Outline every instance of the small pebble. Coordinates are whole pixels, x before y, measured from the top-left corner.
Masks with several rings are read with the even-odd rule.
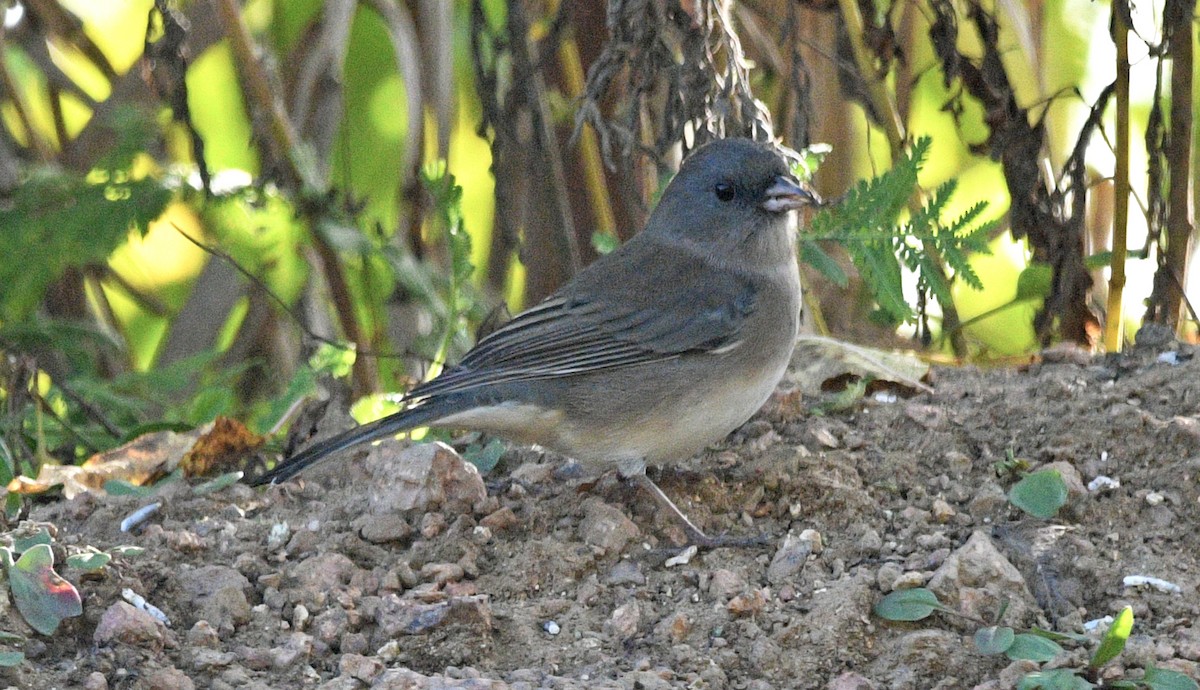
[[[666,568],[674,567],[680,565],[686,565],[698,552],[698,548],[694,545],[690,545],[677,555],[666,560],[664,564]]]
[[[562,631],[558,623],[552,620],[545,622],[543,628],[545,632],[552,636],[557,635]]]

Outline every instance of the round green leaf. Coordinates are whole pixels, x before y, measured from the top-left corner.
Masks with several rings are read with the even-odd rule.
[[[1053,670],[1036,672],[1025,675],[1017,686],[1017,690],[1090,690],[1096,686],[1079,676],[1071,669],[1055,669]]]
[[[874,607],[875,614],[887,620],[900,621],[915,621],[924,619],[942,606],[931,590],[923,588],[910,589],[893,591],[881,599]]]
[[[1013,642],[1005,651],[1006,655],[1013,660],[1028,660],[1042,663],[1050,661],[1063,651],[1062,647],[1055,642],[1042,636],[1030,633],[1022,633],[1015,636]]]
[[[1029,474],[1012,487],[1009,494],[1009,499],[1011,503],[1032,516],[1044,519],[1052,518],[1067,501],[1068,493],[1065,483],[1057,470],[1041,470]]]
[[[0,667],[6,668],[15,666],[21,663],[25,657],[22,651],[5,651],[0,653]]]
[[[18,609],[30,626],[43,635],[52,635],[64,618],[82,615],[81,597],[75,587],[56,573],[53,568],[53,556],[50,546],[41,544],[26,550],[8,572],[11,591]]]
[[[974,641],[977,648],[982,654],[989,655],[1005,653],[1013,643],[1015,636],[1013,629],[1006,626],[989,626],[977,630],[974,636]]]
[[[1179,672],[1150,666],[1145,672],[1142,682],[1153,690],[1200,690],[1200,683]]]

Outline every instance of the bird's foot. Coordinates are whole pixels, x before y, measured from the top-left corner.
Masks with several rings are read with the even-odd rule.
[[[679,522],[688,541],[687,545],[693,545],[700,549],[709,550],[717,548],[730,547],[742,548],[763,546],[770,543],[770,539],[765,535],[746,537],[737,537],[728,535],[710,536],[694,524],[657,485],[642,472],[628,478],[651,495],[661,508],[672,514]]]

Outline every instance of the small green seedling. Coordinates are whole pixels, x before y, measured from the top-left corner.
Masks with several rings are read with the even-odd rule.
[[[1014,505],[1030,515],[1043,519],[1049,519],[1055,517],[1060,509],[1066,504],[1068,496],[1067,486],[1060,473],[1052,468],[1029,473],[1015,484],[1009,492],[1009,501]]]
[[[1012,660],[1027,660],[1042,664],[1052,661],[1064,651],[1058,642],[1087,643],[1087,636],[1053,632],[1034,627],[1027,632],[1016,632],[1012,627],[999,625],[1006,608],[1002,606],[991,624],[957,612],[941,604],[933,592],[924,588],[894,591],[882,598],[874,607],[875,614],[887,620],[912,622],[924,619],[937,611],[974,621],[981,625],[974,635],[974,642],[978,650],[985,655],[1003,654]],[[1126,607],[1115,618],[1085,668],[1059,668],[1028,673],[1018,684],[1018,690],[1085,690],[1097,687],[1101,668],[1117,657],[1123,649],[1133,627],[1133,615],[1131,607]],[[1129,690],[1200,690],[1200,684],[1180,673],[1150,666],[1139,679],[1121,679],[1106,682],[1103,687]]]
[[[16,608],[31,627],[43,635],[53,635],[63,621],[82,614],[82,601],[79,592],[71,582],[61,576],[54,568],[53,538],[47,528],[35,523],[23,523],[18,529],[0,536],[0,566],[3,570]],[[104,552],[91,548],[67,557],[67,566],[86,574],[101,572],[112,560],[114,555],[131,556],[141,552],[141,547],[123,546]],[[19,652],[0,651],[0,667],[18,664],[24,657]],[[5,633],[0,633],[0,643],[22,638]]]

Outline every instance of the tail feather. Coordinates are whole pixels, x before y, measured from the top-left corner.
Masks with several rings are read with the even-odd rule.
[[[360,444],[398,434],[409,429],[432,424],[438,420],[458,411],[458,406],[450,401],[425,402],[310,445],[291,457],[281,461],[275,468],[251,480],[249,485],[256,486],[284,481],[293,477],[306,468],[334,454]]]

